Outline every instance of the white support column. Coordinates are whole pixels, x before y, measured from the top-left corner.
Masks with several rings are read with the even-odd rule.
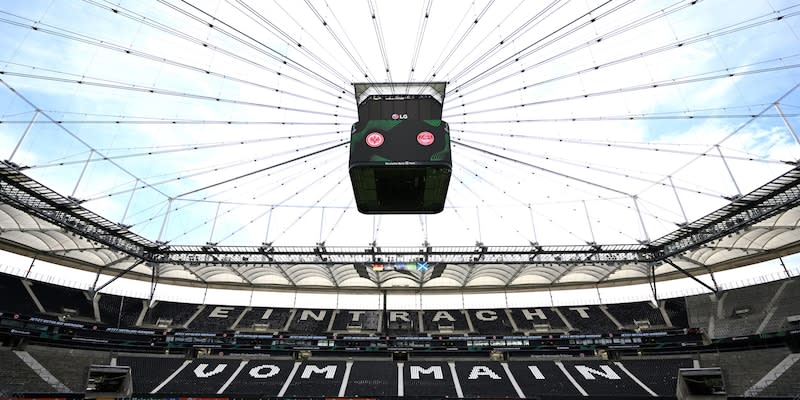
[[[264,241],[265,246],[269,241],[268,237],[269,237],[270,226],[271,222],[271,218],[274,208],[275,207],[271,207],[268,213],[267,220],[266,231]]]
[[[93,157],[95,150],[91,148],[89,156],[85,162],[83,166],[82,170],[78,178],[71,194],[72,197],[74,197],[76,193],[80,183],[91,160]]]
[[[140,179],[136,178],[133,189],[132,190],[122,217],[120,221],[120,224],[124,225],[125,220],[127,216],[133,198],[138,186],[139,180]]]
[[[596,240],[594,234],[592,225],[587,205],[585,200],[582,200],[583,206],[587,220],[588,225],[591,237],[592,244],[596,244]]]
[[[671,186],[674,193],[683,217],[684,219],[683,223],[688,223],[688,219],[681,201],[673,181],[671,176],[668,176],[669,181]]]
[[[324,218],[325,218],[325,207],[322,207],[321,212],[321,216],[319,232],[319,238],[318,243],[322,244],[323,240]]]
[[[740,189],[731,170],[730,169],[728,164],[723,154],[719,145],[715,145],[715,146],[727,171],[730,177],[739,197],[741,197],[742,194]]]
[[[376,246],[377,240],[376,242],[377,236],[377,216],[373,214],[372,221],[372,247]]]
[[[480,219],[479,207],[477,205],[476,207],[476,217],[477,223],[478,237],[478,241],[482,243],[483,243],[482,236],[481,226]]]
[[[423,220],[423,225],[424,243],[425,247],[427,247],[428,241],[428,226],[427,215],[424,215],[422,216]]]
[[[163,235],[165,231],[167,225],[173,202],[174,198],[169,198],[168,200],[167,209],[165,213],[159,233],[157,241],[161,241],[163,239]]]
[[[20,147],[22,143],[27,136],[39,115],[40,111],[37,109],[34,113],[33,117],[24,130],[22,135],[15,146],[10,155],[7,161],[12,161],[16,153]]]
[[[538,239],[535,225],[534,214],[532,208],[530,204],[528,204],[528,207],[533,236],[533,243],[539,244],[538,243]]]
[[[798,134],[794,128],[789,122],[782,110],[778,102],[777,101],[774,105],[774,106],[779,115],[789,131],[792,135],[798,145],[800,145],[800,138]]]
[[[216,225],[221,205],[221,202],[218,202],[218,204],[216,208],[215,214],[212,225],[209,238],[207,243],[213,243],[213,237],[215,230]]]
[[[638,218],[641,225],[642,230],[644,237],[645,242],[648,243],[651,241],[644,222],[638,203],[638,196],[635,195],[631,196],[631,197],[633,201]]]

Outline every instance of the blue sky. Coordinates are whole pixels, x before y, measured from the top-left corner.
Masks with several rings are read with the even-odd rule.
[[[614,9],[623,2],[559,2],[550,10],[538,2],[433,2],[414,70],[410,71],[427,1],[378,2],[379,33],[375,32],[367,3],[312,2],[319,16],[303,2],[260,2],[247,11],[236,1],[188,2],[9,2],[0,6],[0,67],[3,80],[53,119],[71,121],[59,127],[41,114],[12,161],[31,167],[27,173],[62,193],[86,200],[85,206],[146,236],[175,244],[192,243],[312,245],[322,240],[331,245],[416,245],[529,244],[632,243],[668,233],[685,218],[694,220],[727,203],[722,197],[748,192],[790,168],[782,160],[795,161],[800,149],[769,105],[799,83],[800,5],[791,1],[738,1],[705,0],[689,7],[685,1],[639,1]],[[440,79],[450,81],[444,112],[452,128],[454,168],[446,211],[433,216],[364,216],[356,212],[347,171],[346,146],[250,177],[187,195],[181,195],[348,140],[356,109],[350,83],[364,80],[364,71],[375,81]],[[0,145],[7,159],[35,110],[4,86],[0,88]],[[236,124],[130,124],[96,123],[110,120],[135,121],[207,120],[240,122]],[[800,89],[781,101],[792,125],[800,127]],[[510,162],[457,144],[461,142],[526,163]],[[597,6],[585,26],[566,25]],[[695,119],[638,119],[645,116],[709,116]],[[730,137],[726,137],[765,108],[767,112]],[[667,183],[670,176],[678,190],[680,203]],[[113,161],[84,161],[108,155]],[[217,17],[210,27],[208,17],[197,8]],[[634,209],[638,204],[644,227]],[[519,123],[515,120],[550,120]]]

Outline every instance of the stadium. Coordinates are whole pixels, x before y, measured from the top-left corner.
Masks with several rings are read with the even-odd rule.
[[[0,398],[57,399],[109,398],[316,399],[440,398],[611,399],[800,398],[800,72],[800,3],[784,0],[609,0],[525,2],[416,0],[397,2],[195,0],[121,1],[87,0],[0,3],[0,385]]]

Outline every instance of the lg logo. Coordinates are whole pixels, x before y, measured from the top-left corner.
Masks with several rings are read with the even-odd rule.
[[[394,113],[396,114],[392,114],[392,119],[395,120],[404,120],[408,119],[408,114],[400,114]]]

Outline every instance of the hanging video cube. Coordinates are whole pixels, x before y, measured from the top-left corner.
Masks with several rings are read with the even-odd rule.
[[[367,214],[433,214],[443,210],[448,189],[452,166],[448,123],[441,120],[442,101],[444,94],[444,83],[428,84],[355,84],[356,96],[359,101],[359,121],[353,125],[351,136],[350,159],[350,174],[358,211]]]

